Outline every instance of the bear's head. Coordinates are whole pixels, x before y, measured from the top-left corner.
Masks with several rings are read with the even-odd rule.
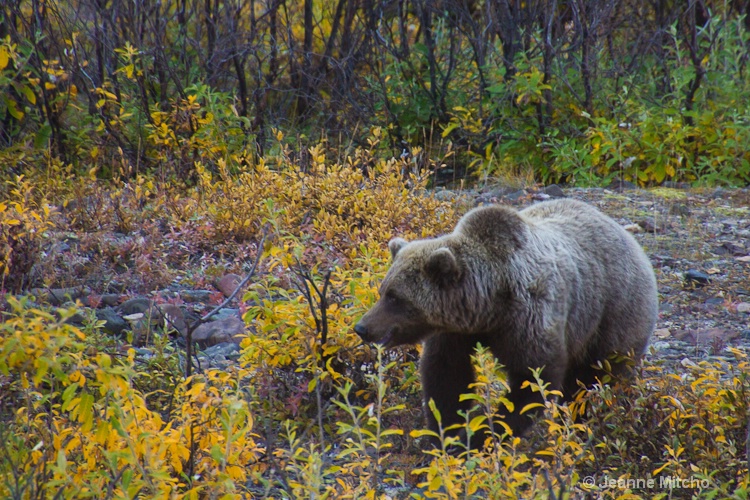
[[[430,240],[408,243],[399,237],[388,243],[394,261],[380,287],[380,300],[362,318],[355,326],[355,331],[364,341],[379,343],[387,347],[418,343],[430,334],[447,328],[441,319],[443,315],[437,313],[444,296],[450,295],[449,290],[456,288],[462,280],[466,265],[459,260],[456,250],[439,240]]]
[[[401,238],[392,239],[388,244],[392,255],[392,264],[380,287],[380,299],[356,324],[354,330],[364,341],[378,343],[388,347],[418,343],[433,333],[470,333],[478,331],[489,321],[488,312],[501,295],[508,292],[505,283],[505,267],[512,254],[524,243],[526,227],[516,211],[505,207],[492,206],[475,209],[462,218],[453,233],[439,238],[409,242]]]

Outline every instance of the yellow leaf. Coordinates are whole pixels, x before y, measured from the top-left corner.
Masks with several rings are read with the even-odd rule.
[[[429,488],[428,486],[429,491],[437,491],[442,485],[442,481],[440,475],[435,475],[437,476],[433,477],[429,484]]]
[[[542,407],[544,407],[544,405],[540,403],[530,403],[526,405],[521,409],[520,414],[523,414],[535,408]]]
[[[417,430],[412,430],[409,435],[414,438],[418,438],[424,436],[439,437],[439,435],[435,432],[430,430],[424,429],[419,429]]]
[[[0,47],[0,70],[2,70],[8,65],[9,59],[9,55],[7,51],[7,48],[3,46],[4,47]]]
[[[474,417],[469,424],[469,428],[472,432],[476,433],[479,429],[483,427],[486,419],[486,417],[482,415],[479,416],[475,417]]]

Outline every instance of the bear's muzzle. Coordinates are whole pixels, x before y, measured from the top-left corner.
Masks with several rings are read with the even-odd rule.
[[[354,331],[359,335],[362,340],[366,342],[370,342],[371,341],[368,329],[360,322],[354,326]]]

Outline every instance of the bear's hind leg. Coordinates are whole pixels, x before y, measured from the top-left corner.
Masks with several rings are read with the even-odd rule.
[[[449,426],[464,422],[464,418],[458,415],[458,411],[469,411],[472,406],[472,401],[459,401],[459,395],[470,392],[469,385],[475,382],[475,375],[471,357],[474,352],[477,342],[481,342],[480,337],[454,334],[435,334],[425,341],[420,364],[420,368],[424,399],[424,409],[429,429],[439,434],[439,425],[429,406],[429,402],[432,398],[441,416],[440,426],[444,429]],[[452,431],[446,435],[458,435],[458,431]]]

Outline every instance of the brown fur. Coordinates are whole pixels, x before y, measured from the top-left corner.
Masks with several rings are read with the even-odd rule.
[[[527,403],[539,401],[539,395],[520,386],[531,377],[530,368],[543,368],[542,378],[569,397],[578,389],[578,380],[587,385],[595,383],[593,364],[616,353],[643,355],[656,322],[658,306],[656,284],[649,260],[632,236],[611,219],[585,203],[572,200],[560,200],[536,204],[519,212],[503,206],[479,207],[463,216],[453,233],[438,238],[410,242],[397,238],[388,243],[394,260],[380,287],[381,298],[354,328],[363,339],[391,347],[424,341],[421,372],[425,403],[432,399],[441,413],[443,427],[462,421],[456,412],[470,409],[470,403],[458,400],[475,378],[470,358],[477,343],[485,344],[506,368],[515,412],[499,411],[516,434],[524,431],[530,423],[529,417],[518,413]],[[437,422],[428,411],[428,427],[437,431]]]

